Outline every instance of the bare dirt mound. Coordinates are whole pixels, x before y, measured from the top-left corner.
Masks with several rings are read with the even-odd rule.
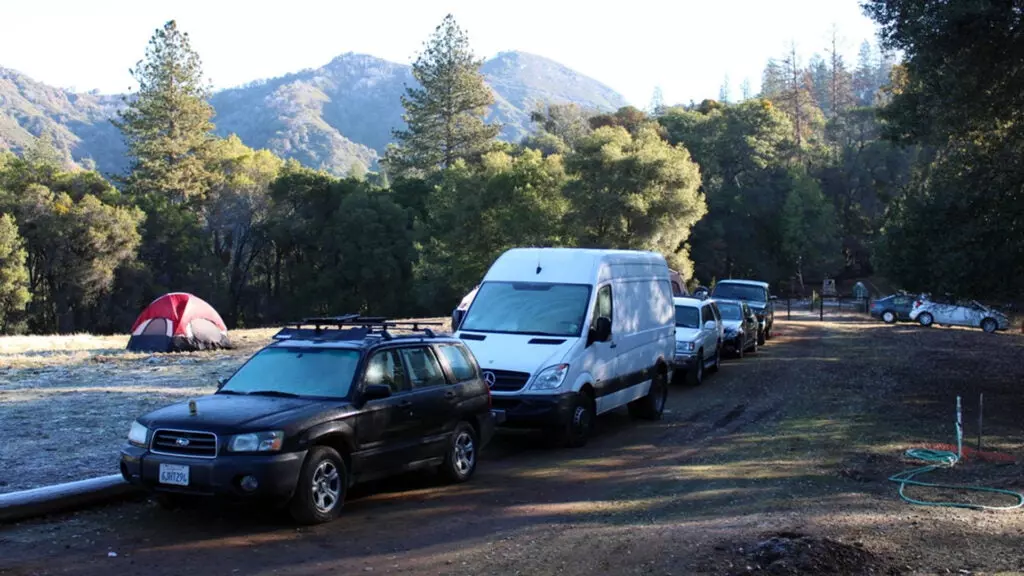
[[[746,565],[742,571],[733,572],[730,576],[757,574],[776,576],[805,576],[829,574],[838,576],[897,575],[901,572],[887,560],[860,546],[843,543],[829,538],[820,538],[794,533],[780,533],[747,548]]]

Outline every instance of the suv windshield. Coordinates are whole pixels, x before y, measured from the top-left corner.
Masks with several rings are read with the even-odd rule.
[[[360,354],[357,350],[310,348],[266,348],[255,355],[234,374],[220,390],[226,393],[246,394],[253,393],[342,398],[348,394],[359,362]]]
[[[678,305],[675,308],[675,323],[676,327],[699,329],[699,316],[697,307]]]
[[[715,287],[712,296],[718,299],[729,299],[750,301],[757,302],[765,302],[767,301],[765,288],[759,286],[728,283],[718,283]]]
[[[740,304],[719,302],[718,305],[721,317],[725,320],[742,320],[742,313]]]
[[[586,285],[534,283],[486,282],[480,288],[460,329],[470,331],[561,336],[580,336],[583,327],[590,294],[590,287]]]

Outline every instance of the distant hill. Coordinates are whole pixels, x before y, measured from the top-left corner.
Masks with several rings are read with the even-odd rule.
[[[349,52],[320,67],[217,92],[210,99],[217,113],[214,119],[219,135],[236,134],[250,147],[270,149],[282,157],[294,158],[306,165],[344,175],[355,163],[372,169],[390,141],[392,129],[403,126],[401,100],[406,86],[414,83],[410,66]],[[121,96],[76,93],[44,85],[14,71],[0,68],[0,149],[22,150],[35,136],[48,131],[71,163],[95,163],[103,173],[122,172],[126,165],[120,134],[109,122],[121,104]],[[488,118],[503,123],[502,138],[516,142],[531,130],[529,115],[536,105],[547,102],[572,102],[595,110],[613,110],[627,104],[623,97],[610,88],[549,59],[520,52],[503,52],[483,63],[482,72],[495,93],[495,104]]]

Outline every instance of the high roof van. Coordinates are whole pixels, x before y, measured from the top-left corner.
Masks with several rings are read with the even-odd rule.
[[[666,402],[675,346],[673,295],[668,265],[660,254],[640,251],[560,248],[515,248],[504,253],[491,265],[462,317],[458,318],[456,335],[472,350],[490,387],[496,416],[504,427],[541,428],[562,445],[579,446],[586,443],[597,415],[626,406],[635,417],[659,420]]]

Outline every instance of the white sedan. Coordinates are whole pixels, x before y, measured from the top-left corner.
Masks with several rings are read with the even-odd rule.
[[[962,326],[980,328],[989,334],[999,330],[1007,330],[1009,326],[1009,320],[1008,316],[999,311],[972,300],[967,302],[957,303],[944,303],[921,299],[915,302],[909,316],[912,321],[916,321],[927,327],[937,323],[944,326]]]

